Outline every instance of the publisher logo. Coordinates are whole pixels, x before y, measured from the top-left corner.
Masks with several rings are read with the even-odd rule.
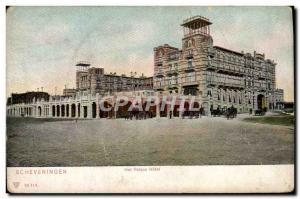
[[[13,182],[14,187],[17,189],[19,187],[20,183],[21,182]]]

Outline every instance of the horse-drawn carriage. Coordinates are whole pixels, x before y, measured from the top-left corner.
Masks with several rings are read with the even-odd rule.
[[[262,109],[257,109],[259,110],[255,110],[255,116],[261,116],[265,115],[265,111]]]
[[[218,108],[214,110],[213,108],[211,111],[211,116],[213,117],[217,117],[215,116],[219,117],[224,114],[224,110]]]
[[[131,119],[141,120],[145,119],[152,118],[154,117],[154,113],[153,113],[150,111],[139,111],[139,110],[135,108],[131,111],[128,111],[125,116],[125,118],[124,116],[125,120],[133,120]]]
[[[228,119],[230,119],[231,117],[231,119],[236,117],[237,115],[237,109],[232,106],[232,107],[225,109],[227,108],[219,109],[221,108],[214,109],[216,110],[212,109],[211,110],[211,115],[212,117],[216,117],[217,115],[217,117],[224,116]]]
[[[237,114],[237,108],[231,107],[227,109],[225,113],[225,115],[227,119],[231,119],[236,118]]]
[[[186,117],[190,119],[194,118],[198,118],[200,117],[201,119],[201,116],[205,115],[205,112],[203,107],[201,107],[199,111],[191,111],[187,110],[182,113],[182,117],[183,119],[186,118]]]

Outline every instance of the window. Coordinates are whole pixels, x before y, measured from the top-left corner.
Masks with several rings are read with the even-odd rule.
[[[211,90],[208,90],[207,92],[207,96],[212,96],[212,94]]]
[[[193,67],[192,64],[192,59],[189,59],[188,62],[188,66],[189,68]]]
[[[187,49],[188,45],[188,41],[185,41],[185,46]]]
[[[191,40],[189,40],[188,43],[188,47],[191,47]]]
[[[211,57],[209,55],[208,57],[208,62],[211,66],[212,62]]]
[[[163,69],[161,65],[158,69],[158,72],[161,73],[163,72]]]
[[[189,82],[195,81],[195,73],[193,72],[189,72],[191,73],[187,73],[187,78],[186,76],[187,82]]]
[[[179,69],[178,68],[178,63],[175,63],[174,66],[175,70]]]
[[[162,78],[158,78],[158,82],[159,86],[163,86],[163,83]]]

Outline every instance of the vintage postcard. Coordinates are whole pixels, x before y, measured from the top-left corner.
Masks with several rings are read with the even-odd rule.
[[[286,6],[255,6],[251,7],[235,6],[154,6],[150,7],[94,6],[58,7],[8,6],[6,12],[6,138],[7,192],[12,193],[288,193],[294,191],[295,135],[294,96],[294,8]]]

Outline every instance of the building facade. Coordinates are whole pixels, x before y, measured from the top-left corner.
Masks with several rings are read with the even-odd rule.
[[[126,107],[119,112],[112,111],[108,112],[99,110],[99,102],[107,96],[114,96],[111,100],[105,101],[105,106],[115,107],[117,96],[124,95],[129,97],[131,104],[136,96],[140,96],[143,103],[149,95],[155,96],[160,100],[160,104],[151,109],[153,117],[167,117],[171,116],[178,117],[183,114],[178,111],[181,96],[185,97],[184,108],[188,107],[192,104],[198,108],[202,107],[205,114],[209,116],[211,109],[235,107],[239,113],[260,109],[274,110],[283,108],[284,90],[276,88],[276,76],[275,71],[276,63],[272,60],[265,58],[264,54],[254,52],[253,54],[235,51],[214,45],[210,30],[211,23],[208,19],[198,16],[184,20],[181,25],[183,28],[182,49],[165,44],[154,48],[154,77],[138,76],[131,72],[130,76],[119,75],[115,73],[105,74],[103,68],[90,67],[90,63],[81,61],[76,64],[76,89],[64,89],[63,95],[48,96],[48,94],[43,97],[41,93],[27,94],[34,97],[17,97],[13,94],[8,100],[7,107],[7,116],[47,117],[64,118],[114,118],[122,116]],[[177,96],[174,108],[169,105],[162,109],[161,107],[162,99],[167,96],[171,100]]]
[[[276,89],[274,93],[274,97],[275,107],[276,110],[280,110],[284,108],[284,102],[285,104],[284,97],[284,90],[282,89]]]
[[[183,95],[192,95],[201,97],[201,105],[208,113],[210,109],[225,108],[233,106],[237,108],[239,112],[247,112],[251,109],[266,109],[271,110],[275,109],[277,95],[276,88],[275,69],[276,63],[272,60],[265,58],[265,55],[255,52],[253,54],[233,51],[225,48],[213,45],[213,39],[210,33],[210,26],[212,23],[206,18],[200,16],[196,16],[183,21],[182,25],[184,35],[182,39],[182,48],[178,49],[167,44],[154,48],[154,89],[163,94],[173,93]]]
[[[90,94],[95,95],[97,92],[101,95],[105,95],[112,94],[116,92],[126,91],[147,90],[153,89],[153,77],[147,77],[142,74],[140,77],[136,77],[136,73],[131,73],[131,76],[122,75],[118,75],[115,73],[105,74],[103,68],[90,67],[90,64],[86,62],[79,62],[75,65],[77,66],[76,77],[76,89],[79,95],[85,95]]]

